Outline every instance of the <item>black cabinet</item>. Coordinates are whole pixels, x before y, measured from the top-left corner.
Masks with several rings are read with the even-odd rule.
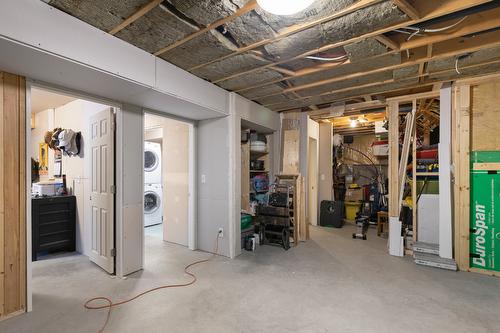
[[[75,251],[76,231],[76,200],[75,196],[56,196],[54,197],[46,197],[32,198],[32,260],[36,262],[38,253],[44,251]]]

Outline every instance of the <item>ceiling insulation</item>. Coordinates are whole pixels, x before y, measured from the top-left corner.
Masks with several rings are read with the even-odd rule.
[[[284,78],[282,74],[273,70],[267,69],[263,69],[253,72],[224,81],[220,83],[220,86],[225,89],[232,90],[237,90],[243,87],[251,86],[249,85],[256,84]],[[265,92],[269,91],[268,89],[264,89]],[[279,91],[284,88],[280,87]]]
[[[152,53],[164,46],[172,43],[198,30],[196,27],[182,20],[164,8],[159,6],[153,9],[141,18],[116,34],[115,36],[136,46],[148,52]]]
[[[125,0],[121,1],[107,0],[97,1],[58,0],[50,0],[49,4],[99,29],[106,31],[110,30],[119,24],[125,19],[130,16],[151,0]]]
[[[222,34],[215,30],[211,30],[196,38],[191,40],[180,46],[161,55],[160,57],[182,68],[186,69],[228,54],[236,50],[236,46],[226,39]]]
[[[500,58],[500,47],[492,47],[500,38],[500,32],[492,28],[494,21],[485,31],[494,36],[482,39],[482,50],[469,54],[459,54],[459,75],[455,70],[457,56],[417,63],[407,57],[406,51],[398,52],[398,43],[405,43],[408,36],[390,32],[395,26],[411,20],[393,1],[383,0],[363,3],[358,0],[316,0],[309,8],[295,15],[285,16],[272,15],[259,8],[243,10],[248,0],[165,0],[160,5],[139,11],[152,0],[46,0],[49,4],[106,32],[115,29],[136,13],[140,15],[121,27],[115,36],[197,75],[230,91],[238,91],[243,96],[276,110],[306,108],[371,95],[389,95],[396,90],[417,88],[439,80],[455,79],[500,70],[494,61]],[[432,11],[452,15],[460,10],[458,17],[431,16],[434,25],[438,19],[442,27],[452,24],[465,15],[480,22],[485,11],[493,18],[500,5],[480,6],[482,2],[472,0],[465,6],[458,1],[446,0],[423,3],[415,0],[407,0],[407,4],[421,10],[420,14],[425,16]],[[428,45],[434,45],[434,51],[439,50],[439,43],[459,37],[444,31],[437,34],[411,37],[419,46],[410,50],[411,57],[425,52]],[[463,29],[464,43],[474,43],[473,38],[480,35],[476,29],[473,34],[467,33],[467,24],[460,24],[452,30]],[[306,59],[304,53],[329,59],[347,55],[346,63]],[[230,17],[222,26],[209,30],[204,27]],[[401,65],[407,60],[410,66],[386,71],[384,67]],[[333,20],[321,22],[315,21],[336,14]],[[373,31],[382,31],[384,36],[374,36]],[[292,33],[282,36],[282,32],[291,29]],[[468,6],[472,7],[470,13],[462,10]],[[429,26],[425,20],[417,26]],[[377,40],[385,41],[391,49]],[[436,35],[441,41],[432,40]],[[312,22],[316,24],[300,26]],[[357,9],[349,10],[354,5]]]
[[[255,56],[250,54],[240,54],[211,64],[209,65],[192,71],[192,73],[196,75],[212,81],[219,79],[240,71],[243,71],[269,64],[271,62],[264,59]],[[253,82],[248,80],[247,85]],[[245,78],[241,78],[241,80],[245,80]]]

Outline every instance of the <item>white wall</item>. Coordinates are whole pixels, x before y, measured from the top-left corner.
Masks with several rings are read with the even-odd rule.
[[[333,158],[333,129],[331,123],[319,123],[319,173],[318,196],[319,203],[324,200],[333,200],[333,188],[332,190],[333,182],[332,168]]]
[[[143,112],[141,108],[125,104],[117,114],[116,121],[117,125],[116,140],[116,181],[117,185],[116,208],[116,218],[117,222],[116,235],[117,256],[116,261],[117,276],[124,276],[143,268],[143,231],[143,159]]]
[[[230,257],[229,225],[230,207],[230,160],[229,145],[230,117],[217,119],[199,121],[197,128],[197,166],[198,172],[197,187],[198,191],[197,234],[197,245],[199,249],[210,252],[214,251],[218,228],[224,228],[224,238],[220,239],[219,244],[219,254]]]

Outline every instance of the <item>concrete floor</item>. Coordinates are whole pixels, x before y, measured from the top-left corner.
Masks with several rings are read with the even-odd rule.
[[[195,268],[199,280],[195,285],[185,288],[159,291],[113,310],[106,332],[345,332],[500,332],[500,279],[471,273],[453,272],[415,265],[410,258],[389,257],[385,252],[386,240],[376,237],[375,230],[370,229],[367,241],[351,239],[352,225],[339,229],[311,228],[312,240],[286,252],[277,247],[263,246],[254,253],[246,252],[235,260],[219,258]],[[35,263],[33,272],[34,312],[0,323],[0,333],[43,332],[96,332],[105,319],[105,310],[95,311],[85,310],[82,305],[85,299],[99,295],[105,295],[118,300],[163,283],[178,283],[187,279],[182,273],[184,266],[191,261],[209,257],[206,253],[192,252],[180,246],[164,243],[157,238],[147,236],[147,261],[145,270],[124,280],[110,277],[82,256],[69,256]]]

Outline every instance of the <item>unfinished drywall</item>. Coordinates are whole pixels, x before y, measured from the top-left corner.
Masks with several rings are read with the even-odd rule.
[[[319,124],[319,157],[318,164],[319,172],[318,195],[318,199],[319,203],[324,200],[333,200],[333,172],[332,168],[333,162],[333,128],[331,122],[323,122]]]
[[[230,257],[229,225],[230,221],[230,210],[229,206],[230,188],[228,182],[230,162],[229,145],[229,132],[230,122],[229,117],[211,120],[204,120],[199,122],[197,128],[197,163],[198,167],[197,184],[198,193],[197,232],[197,245],[198,249],[210,252],[214,252],[219,228],[224,228],[224,237],[219,240],[219,254]]]

